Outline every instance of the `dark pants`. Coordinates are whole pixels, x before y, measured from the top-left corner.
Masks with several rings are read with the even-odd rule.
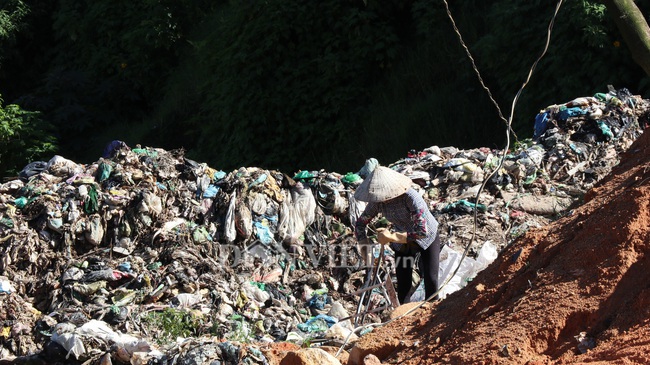
[[[416,243],[401,244],[400,250],[395,252],[396,271],[397,283],[397,293],[400,304],[404,304],[412,287],[412,279],[414,264],[419,253],[419,267],[424,284],[426,298],[428,298],[438,290],[438,279],[440,246],[440,238],[438,234],[435,239],[425,251]]]

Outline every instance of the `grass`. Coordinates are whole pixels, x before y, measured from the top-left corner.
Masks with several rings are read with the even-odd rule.
[[[173,308],[168,308],[159,312],[149,312],[143,317],[143,321],[146,325],[148,331],[154,334],[155,341],[160,345],[164,345],[174,341],[179,337],[188,337],[198,335],[201,331],[203,323],[202,319],[196,317],[190,312]]]

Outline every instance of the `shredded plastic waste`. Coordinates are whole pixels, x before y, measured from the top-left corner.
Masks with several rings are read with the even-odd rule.
[[[349,317],[357,310],[366,275],[353,234],[354,222],[366,206],[353,198],[354,190],[380,161],[369,157],[358,172],[299,171],[293,174],[247,166],[228,173],[186,158],[183,151],[144,147],[131,148],[122,141],[112,141],[97,162],[82,165],[59,156],[27,164],[16,179],[3,181],[0,186],[0,359],[47,359],[52,363],[99,363],[164,364],[235,363],[268,364],[259,344],[285,340],[302,346],[311,343],[341,343],[346,338],[356,339]],[[485,147],[467,150],[436,146],[406,153],[404,158],[386,165],[410,177],[439,222],[442,242],[440,282],[448,281],[439,298],[461,289],[496,258],[500,250],[532,227],[539,227],[561,216],[616,165],[619,157],[643,131],[649,116],[650,102],[621,89],[546,107],[532,120],[533,139],[520,141],[513,150],[505,152]],[[385,320],[394,306],[379,287],[371,290],[366,322]],[[475,243],[462,263],[460,257],[473,232],[475,211],[478,219]],[[394,254],[388,247],[382,256],[387,270],[393,275]],[[484,177],[495,173],[477,201],[476,194]],[[424,299],[416,281],[411,300]],[[580,337],[581,347],[589,348],[589,342]],[[502,156],[505,162],[495,171]]]

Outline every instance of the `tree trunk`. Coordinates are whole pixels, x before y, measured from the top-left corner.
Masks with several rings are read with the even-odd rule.
[[[650,76],[650,27],[642,13],[633,0],[602,0],[608,10],[612,15],[616,24],[636,63],[642,67],[646,74]]]

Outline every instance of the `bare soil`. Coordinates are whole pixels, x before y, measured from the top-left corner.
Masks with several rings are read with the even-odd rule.
[[[465,288],[450,295],[443,301],[426,305],[411,315],[389,323],[362,337],[356,345],[359,352],[376,354],[384,363],[399,364],[635,364],[650,364],[650,133],[645,133],[622,155],[620,164],[584,196],[584,202],[560,219],[544,227],[531,230],[503,250],[497,259]]]

